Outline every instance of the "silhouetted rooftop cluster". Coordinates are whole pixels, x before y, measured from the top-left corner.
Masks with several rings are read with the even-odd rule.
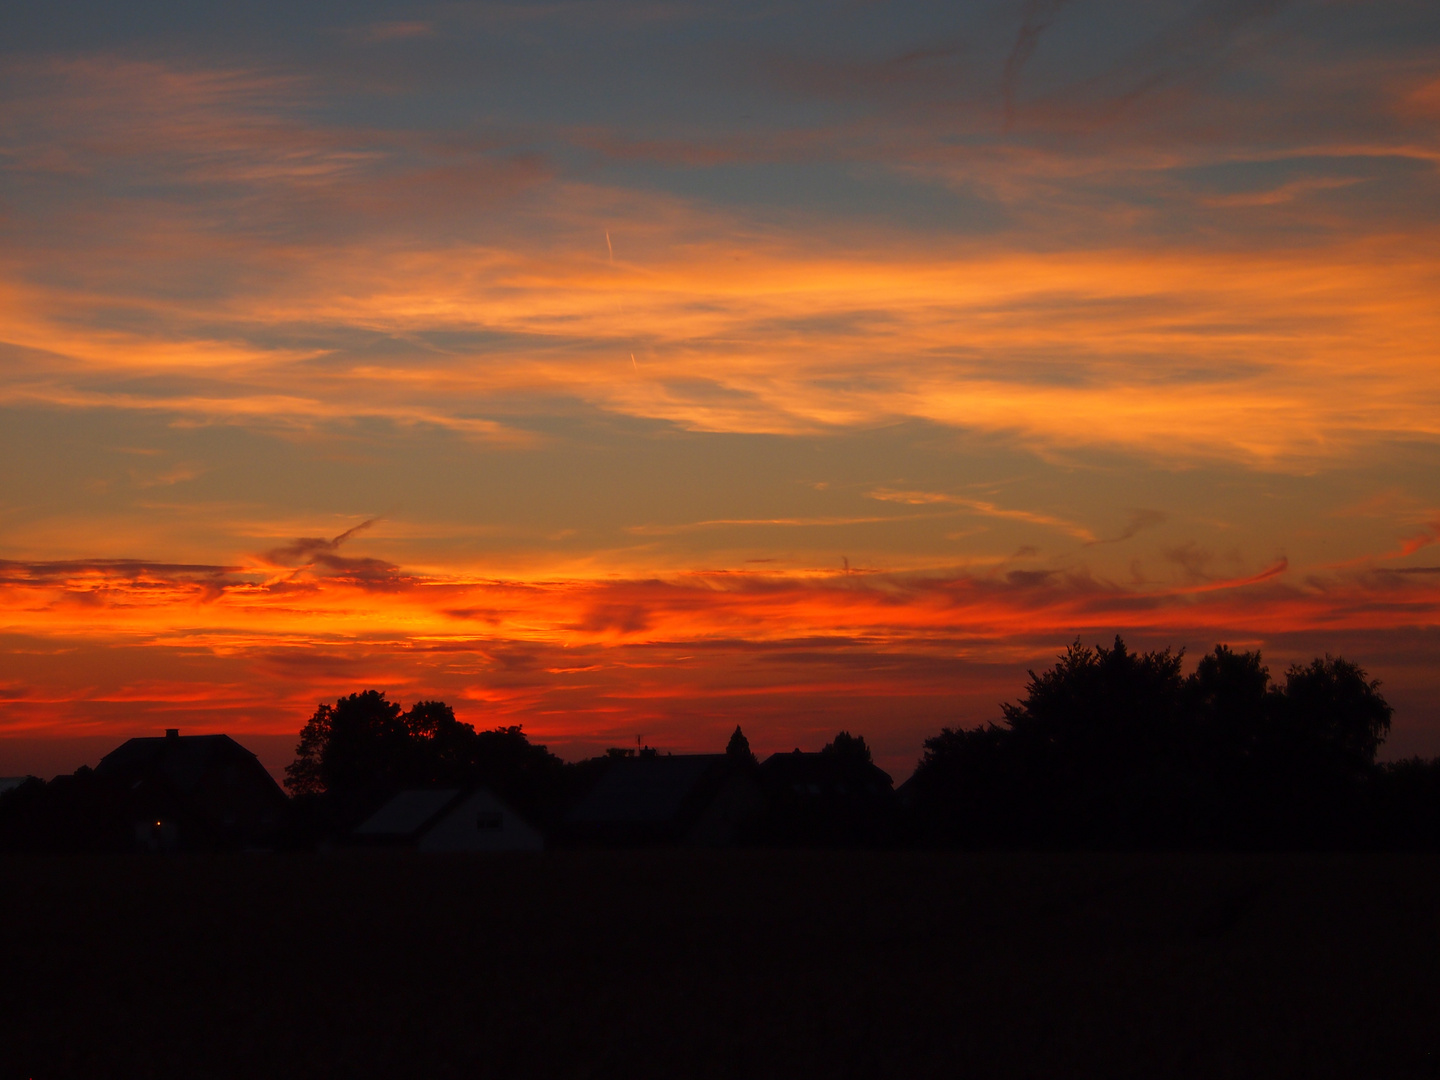
[[[0,794],[0,845],[11,850],[154,850],[343,844],[405,844],[425,850],[533,850],[545,846],[934,846],[1044,848],[1432,848],[1440,845],[1440,760],[1376,764],[1393,711],[1359,666],[1331,656],[1291,668],[1274,683],[1259,654],[1216,647],[1185,677],[1178,652],[1130,652],[1117,636],[1112,648],[1072,645],[1051,670],[1032,675],[1020,702],[1002,706],[1002,722],[970,730],[945,730],[928,740],[915,773],[897,792],[862,738],[842,731],[819,752],[792,751],[758,761],[738,726],[722,754],[678,755],[618,747],[590,760],[567,764],[516,726],[476,731],[442,702],[421,701],[407,711],[372,689],[320,705],[304,727],[283,793],[250,753],[224,735],[132,739],[90,769],[44,783],[33,778]]]

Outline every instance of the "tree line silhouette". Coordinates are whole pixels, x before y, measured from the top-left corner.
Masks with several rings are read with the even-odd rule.
[[[1332,655],[1291,667],[1275,681],[1258,653],[1217,646],[1186,676],[1181,651],[1131,652],[1117,635],[1111,648],[1073,643],[1049,670],[1031,674],[1020,701],[1001,706],[1000,722],[971,729],[945,729],[928,740],[913,776],[896,792],[862,737],[842,731],[817,754],[776,755],[760,764],[738,725],[717,765],[722,774],[752,777],[763,798],[739,839],[755,844],[1043,848],[1440,848],[1440,758],[1379,764],[1375,757],[1390,729],[1392,710],[1374,681],[1358,665]],[[320,705],[304,726],[284,783],[290,792],[289,843],[344,836],[399,789],[486,786],[543,830],[553,830],[617,760],[658,757],[652,748],[614,749],[586,761],[567,763],[513,725],[478,731],[440,701],[419,701],[406,711],[375,689]],[[34,780],[0,798],[0,847],[35,846],[35,836],[87,835],[85,823],[117,798],[88,769],[46,784]]]
[[[945,730],[925,742],[923,756],[906,790],[915,834],[927,842],[970,846],[1299,848],[1433,844],[1440,839],[1440,759],[1377,766],[1376,752],[1390,730],[1392,709],[1360,666],[1330,655],[1290,669],[1275,683],[1259,654],[1216,646],[1188,677],[1181,674],[1182,654],[1169,651],[1131,653],[1117,635],[1112,648],[1071,645],[1052,669],[1030,676],[1024,699],[1002,707],[1003,722],[969,730]]]
[[[374,689],[341,697],[333,706],[321,703],[301,731],[295,759],[286,769],[286,785],[311,828],[342,830],[353,827],[398,789],[484,784],[538,824],[549,824],[603,766],[600,760],[569,765],[542,745],[532,744],[518,725],[478,731],[471,725],[457,720],[451,707],[440,701],[420,701],[406,711]]]
[[[1050,669],[1031,676],[1020,701],[1001,706],[1001,721],[972,729],[946,729],[924,742],[924,753],[911,779],[892,798],[796,800],[784,784],[770,784],[771,807],[787,808],[786,824],[756,831],[763,839],[975,847],[1236,848],[1430,847],[1440,845],[1440,759],[1377,764],[1376,753],[1389,732],[1393,710],[1363,668],[1332,655],[1291,667],[1275,682],[1259,653],[1216,646],[1187,677],[1181,651],[1132,652],[1117,635],[1111,648],[1073,643]],[[569,765],[513,727],[477,732],[438,702],[421,702],[405,714],[373,690],[321,706],[306,726],[286,783],[297,796],[328,799],[342,820],[353,818],[393,787],[479,780],[540,820],[552,823],[604,765],[605,758]],[[841,731],[821,754],[852,773],[835,772],[826,793],[859,791],[868,779],[853,769],[873,766],[865,739]],[[726,751],[738,761],[755,761],[738,727]],[[608,757],[637,754],[616,748]]]

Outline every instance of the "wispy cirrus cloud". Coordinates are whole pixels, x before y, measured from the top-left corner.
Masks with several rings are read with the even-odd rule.
[[[373,416],[444,425],[488,438],[520,438],[483,413],[496,400],[571,393],[606,409],[706,430],[800,432],[913,417],[1016,434],[1038,446],[1109,442],[1143,452],[1274,460],[1343,451],[1378,426],[1432,438],[1436,385],[1414,343],[1434,331],[1432,238],[1390,239],[1230,253],[1180,244],[1161,253],[1142,243],[1017,253],[1010,233],[958,256],[917,249],[909,235],[873,229],[844,251],[804,223],[782,227],[692,200],[560,179],[519,142],[462,147],[452,138],[324,125],[295,102],[292,77],[95,58],[39,62],[40,91],[8,106],[32,139],[12,141],[12,157],[61,145],[91,173],[118,156],[192,193],[178,204],[102,196],[82,230],[90,253],[80,272],[52,221],[42,244],[19,241],[0,287],[0,338],[53,358],[38,372],[6,379],[0,397],[74,407],[165,408],[246,423]],[[1015,203],[1044,206],[1032,184],[1072,186],[1076,168],[1105,156],[980,146],[963,167],[1017,183]],[[1357,177],[1303,177],[1257,191],[1199,194],[1194,201],[1241,211],[1359,184]],[[152,377],[201,369],[214,376],[205,390]],[[279,232],[245,216],[258,206],[285,223]],[[60,259],[83,286],[55,285]],[[614,237],[618,263],[602,257],[604,236]],[[930,146],[916,131],[897,136],[910,147]],[[1362,373],[1347,361],[1359,349],[1371,359]],[[802,153],[834,156],[821,139]],[[483,224],[491,244],[464,239]],[[194,292],[198,266],[214,287]],[[1146,151],[1157,169],[1175,154]],[[497,225],[497,205],[518,211]],[[889,143],[875,152],[905,162]]]
[[[343,543],[374,525],[378,519],[370,518],[327,540],[322,538],[300,538],[266,553],[264,557],[267,562],[278,566],[302,568],[314,565],[320,558],[332,556]]]
[[[1027,0],[1023,10],[1022,23],[1014,43],[1005,61],[1001,84],[1006,126],[1012,126],[1015,116],[1017,91],[1024,67],[1033,54],[1043,33],[1059,14],[1069,0]]]
[[[1019,521],[1056,530],[1088,543],[1097,542],[1094,534],[1086,527],[1051,515],[1020,509],[1003,508],[992,502],[945,493],[880,489],[870,493],[871,499],[915,505],[943,504],[955,506],[978,515]]]
[[[433,640],[489,638],[603,644],[625,640],[784,639],[837,635],[876,643],[970,640],[1002,642],[1012,635],[1127,626],[1142,630],[1254,622],[1256,628],[1272,629],[1304,610],[1309,625],[1328,624],[1345,630],[1373,626],[1399,601],[1426,622],[1438,618],[1440,599],[1426,583],[1403,587],[1356,573],[1284,586],[1287,559],[1227,578],[1209,578],[1202,565],[1186,584],[1137,587],[1113,583],[1082,568],[1017,572],[690,572],[643,580],[490,580],[415,574],[373,559],[346,559],[334,554],[347,535],[328,540],[300,540],[268,554],[266,560],[315,571],[303,578],[268,576],[261,567],[172,565],[131,560],[96,560],[0,565],[11,604],[4,626],[33,633],[70,632],[62,613],[72,601],[81,625],[94,627],[109,619],[112,631],[143,629],[162,637],[186,627],[196,632],[188,602],[222,583],[223,595],[210,607],[214,629],[200,635],[217,642],[299,633],[380,633],[387,624]],[[388,598],[374,596],[366,570],[381,565],[394,585]],[[110,598],[95,605],[96,582],[104,582]],[[1373,604],[1363,600],[1367,589],[1378,590]],[[1244,601],[1234,608],[1225,593]],[[1193,561],[1183,548],[1176,560]],[[1264,585],[1268,593],[1244,593]]]
[[[347,40],[361,44],[370,45],[435,37],[437,30],[432,22],[416,20],[372,22],[359,27],[347,28],[342,34]]]
[[[18,641],[0,683],[37,716],[104,725],[142,709],[216,715],[257,730],[363,678],[575,734],[651,722],[721,726],[743,703],[796,738],[843,715],[910,749],[969,694],[993,713],[998,673],[1021,671],[1078,633],[1173,641],[1285,642],[1434,656],[1433,477],[1440,438],[1436,85],[1436,21],[1419,5],[1199,1],[1177,5],[758,6],[610,3],[388,7],[380,20],[298,7],[264,37],[225,8],[161,29],[138,12],[123,40],[18,24],[0,67],[0,513],[0,622]],[[380,506],[399,509],[381,527],[346,533]]]

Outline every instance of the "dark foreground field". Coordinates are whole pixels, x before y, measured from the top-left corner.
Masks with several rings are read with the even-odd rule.
[[[0,862],[0,1072],[4,1077],[707,1076],[861,1077],[870,1076],[1440,1076],[1440,859],[1414,856],[1216,856],[646,852],[557,854],[533,858],[457,858],[384,855],[6,859]]]

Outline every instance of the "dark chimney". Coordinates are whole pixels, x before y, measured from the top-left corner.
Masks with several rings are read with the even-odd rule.
[[[179,729],[166,729],[165,735],[168,740],[179,740]]]

